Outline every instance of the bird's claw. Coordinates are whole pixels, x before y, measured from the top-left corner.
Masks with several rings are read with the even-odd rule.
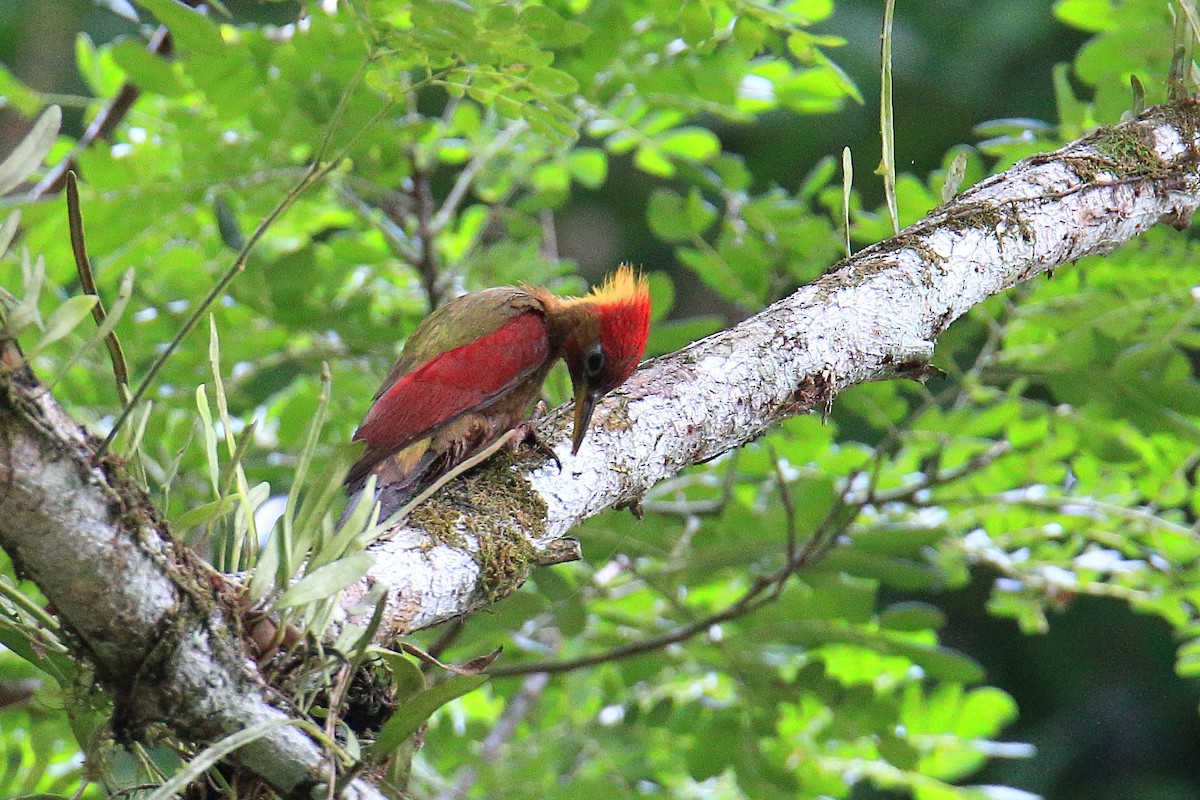
[[[532,418],[518,424],[509,441],[509,446],[512,452],[516,452],[524,445],[529,445],[555,463],[561,473],[562,465],[560,460],[552,448],[540,439],[536,432],[536,422],[538,418],[546,413],[546,404],[540,400]]]

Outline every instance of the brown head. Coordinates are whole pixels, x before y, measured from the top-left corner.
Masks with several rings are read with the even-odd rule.
[[[650,299],[647,281],[627,265],[623,265],[589,295],[578,298],[557,298],[547,294],[540,296],[547,308],[547,323],[552,340],[557,343],[572,379],[575,401],[575,414],[572,452],[577,453],[586,432],[594,408],[599,399],[625,381],[634,371],[644,352],[649,332]]]

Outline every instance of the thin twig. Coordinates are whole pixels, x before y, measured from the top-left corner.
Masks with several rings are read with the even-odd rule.
[[[542,673],[527,676],[518,693],[508,701],[498,720],[481,744],[476,761],[482,765],[492,766],[498,763],[502,755],[502,748],[514,735],[518,726],[535,706],[549,681],[549,675]],[[474,764],[468,764],[457,771],[448,787],[437,796],[435,800],[460,800],[466,797],[478,779],[479,771]]]
[[[836,542],[838,537],[846,531],[865,505],[870,501],[870,497],[852,498],[854,494],[853,486],[862,472],[855,472],[848,476],[841,492],[814,533],[808,538],[785,567],[785,573],[789,575],[800,569],[809,567],[821,560]]]
[[[56,192],[62,189],[68,173],[75,169],[78,157],[97,140],[110,138],[113,132],[128,113],[140,95],[140,90],[134,83],[126,81],[120,88],[115,96],[101,109],[68,155],[48,170],[46,174],[29,193],[29,200],[35,200],[50,192]],[[153,34],[147,45],[147,50],[152,54],[165,56],[171,53],[171,38],[166,26],[160,26]]]
[[[795,508],[788,489],[787,484],[779,458],[773,445],[768,444],[768,449],[774,469],[781,502],[785,512],[786,532],[786,561],[789,565],[795,560],[797,543],[797,534],[795,514]]]
[[[162,783],[148,783],[146,784],[138,784],[118,789],[108,795],[108,800],[116,800],[127,795],[131,795],[138,792],[149,791],[157,789]]]
[[[353,675],[349,664],[342,666],[337,675],[333,691],[331,692],[324,729],[326,736],[331,740],[335,739],[336,729],[339,718],[339,710]],[[336,754],[329,753],[329,774],[327,800],[334,800],[337,783],[337,761]]]
[[[695,500],[662,500],[646,498],[642,503],[643,509],[650,512],[692,517],[720,514],[731,500],[736,477],[736,468],[739,451],[734,451],[729,460],[729,464],[721,479],[721,495],[715,499]],[[694,485],[705,485],[705,474],[685,473],[662,483],[653,490],[655,496],[664,496],[680,491]]]
[[[1069,512],[1073,509],[1083,510],[1095,515],[1104,515],[1156,527],[1184,537],[1194,542],[1200,542],[1200,536],[1190,527],[1164,518],[1140,508],[1121,506],[1088,497],[1054,496],[1028,496],[1023,489],[998,494],[940,498],[935,505],[956,505],[967,504],[978,506],[990,504],[1020,506]]]
[[[66,192],[71,243],[75,261],[83,292],[97,298],[91,310],[97,326],[103,327],[106,317],[105,307],[97,289],[87,251],[76,176],[73,171],[67,171],[66,176]],[[123,405],[130,400],[128,385],[129,381],[127,363],[115,329],[109,331],[104,340],[109,353],[117,388],[118,398]]]
[[[101,456],[110,446],[133,409],[143,397],[167,360],[236,276],[244,270],[251,252],[272,224],[311,186],[337,167],[346,151],[356,142],[359,136],[390,108],[390,103],[384,105],[380,112],[355,134],[339,156],[326,163],[322,163],[350,95],[358,84],[367,66],[373,59],[369,57],[364,60],[342,94],[329,122],[323,139],[310,165],[302,177],[261,221],[244,244],[230,267],[191,314],[152,365],[96,453],[96,457]]]
[[[994,443],[987,449],[973,456],[957,467],[926,476],[926,479],[913,485],[884,492],[876,492],[873,497],[873,502],[882,504],[894,502],[912,501],[919,492],[949,483],[986,467],[1002,456],[1011,451],[1011,444],[1006,440],[1001,440]]]
[[[542,238],[541,255],[552,263],[557,263],[560,257],[554,214],[551,209],[543,209],[538,216],[542,229]]]
[[[528,123],[522,120],[513,123],[503,130],[475,156],[459,174],[442,205],[431,220],[431,228],[435,235],[445,229],[463,201],[479,173],[496,154],[503,151],[516,136],[528,129]]]
[[[420,257],[418,251],[411,238],[395,218],[396,214],[387,212],[381,207],[372,203],[344,182],[340,180],[336,191],[342,199],[356,210],[365,221],[377,228],[397,255],[409,264],[416,265]]]
[[[413,163],[412,176],[412,195],[416,216],[419,259],[414,265],[418,272],[427,300],[430,312],[441,306],[442,290],[440,284],[440,268],[435,245],[436,234],[433,225],[434,205],[432,195],[430,175],[424,167],[418,165],[418,158],[415,152],[410,155]]]
[[[453,643],[465,627],[465,619],[460,617],[448,623],[445,629],[426,651],[434,657],[440,659],[444,653]]]
[[[509,677],[541,673],[553,674],[571,671],[649,653],[686,640],[709,630],[712,626],[749,615],[778,598],[782,594],[779,590],[793,574],[816,563],[830,548],[818,546],[824,542],[833,543],[849,527],[861,509],[861,505],[851,506],[846,501],[849,484],[807,544],[775,572],[760,576],[737,600],[723,610],[659,635],[613,648],[603,652],[568,660],[534,662],[490,669],[486,672],[493,677]]]
[[[539,673],[555,674],[598,665],[655,651],[690,638],[709,629],[713,625],[747,615],[771,600],[770,596],[762,597],[763,593],[774,584],[775,576],[759,578],[736,602],[722,611],[658,636],[616,647],[604,652],[578,658],[559,661],[534,662],[490,669],[487,673],[493,677],[509,677]]]

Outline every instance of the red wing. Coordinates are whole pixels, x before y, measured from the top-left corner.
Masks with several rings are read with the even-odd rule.
[[[508,388],[518,383],[544,364],[549,355],[549,342],[541,315],[532,311],[515,315],[494,331],[439,355],[400,377],[376,399],[353,438],[364,441],[373,449],[394,451],[420,439],[464,413],[480,408]]]

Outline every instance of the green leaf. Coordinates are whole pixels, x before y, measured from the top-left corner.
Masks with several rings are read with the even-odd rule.
[[[126,74],[130,81],[144,91],[155,93],[168,97],[178,97],[185,93],[186,89],[170,62],[158,54],[152,52],[140,43],[131,39],[125,39],[115,43],[111,50],[113,60]]]
[[[581,44],[591,36],[591,29],[581,23],[565,20],[550,8],[540,5],[526,7],[520,14],[519,23],[538,43],[551,49],[565,49]]]
[[[567,580],[559,571],[552,569],[536,570],[531,576],[531,582],[536,588],[538,592],[550,600],[557,602],[569,599],[580,593],[580,588],[575,582]]]
[[[885,556],[907,555],[912,556],[920,554],[924,548],[935,545],[948,536],[947,532],[944,528],[934,527],[906,527],[898,529],[886,526],[881,528],[866,528],[852,532],[855,549],[878,555]]]
[[[704,715],[704,722],[697,728],[692,744],[684,753],[689,773],[694,780],[705,781],[719,774],[725,770],[741,744],[746,733],[741,721],[739,712],[731,709]]]
[[[529,122],[532,130],[539,135],[551,140],[562,138],[572,142],[577,138],[578,134],[572,124],[574,116],[561,105],[553,105],[551,111],[532,103],[520,103],[520,115]]]
[[[381,657],[391,670],[395,689],[395,697],[397,701],[405,701],[428,689],[426,679],[420,668],[414,660],[407,656],[385,648],[372,647],[370,652]]]
[[[0,626],[0,645],[52,677],[62,687],[67,687],[75,680],[78,670],[74,662],[65,655],[58,653],[48,653],[41,646],[36,646],[24,635]]]
[[[580,593],[576,594],[555,603],[553,609],[556,626],[564,637],[573,638],[582,634],[586,627],[588,618],[588,610]]]
[[[413,696],[381,727],[375,742],[367,751],[367,757],[375,761],[384,759],[420,728],[432,714],[447,703],[476,689],[490,678],[486,675],[455,675],[432,687]]]
[[[196,507],[186,512],[173,522],[172,527],[180,531],[185,531],[195,527],[209,523],[229,513],[235,507],[237,497],[230,495],[219,500],[215,500]]]
[[[686,216],[692,231],[702,236],[718,217],[718,211],[713,205],[706,201],[698,189],[694,188],[689,193],[685,207]]]
[[[175,0],[134,0],[140,5],[148,10],[169,29],[176,42],[184,49],[194,51],[201,56],[218,56],[224,51],[224,45],[219,26],[206,15]]]
[[[133,269],[128,269],[122,276],[117,295],[111,306],[107,311],[103,321],[97,328],[95,336],[97,341],[102,340],[114,331],[117,325],[123,317],[125,310],[132,295],[135,275]]]
[[[894,587],[911,591],[927,590],[942,587],[943,577],[937,569],[925,563],[903,558],[881,556],[849,548],[839,548],[832,551],[816,567],[817,571],[832,570],[841,570],[856,576],[874,578]]]
[[[692,231],[684,212],[683,197],[668,189],[658,188],[651,194],[647,207],[647,218],[651,229],[657,236],[665,241],[672,242],[684,241],[690,238]]]
[[[1176,672],[1182,677],[1192,679],[1200,677],[1200,639],[1192,639],[1179,647],[1176,659]]]
[[[710,315],[686,319],[661,322],[652,327],[647,348],[647,355],[672,352],[724,328],[724,319]]]
[[[4,256],[14,237],[20,221],[20,212],[18,209],[8,216],[0,226],[0,259]]]
[[[575,78],[563,71],[547,67],[535,67],[527,74],[527,80],[537,88],[552,95],[565,95],[578,91],[579,85]]]
[[[1115,22],[1115,5],[1113,0],[1058,0],[1054,6],[1054,14],[1065,23],[1084,31],[1093,32],[1100,32],[1111,28]]]
[[[0,195],[6,194],[24,181],[38,168],[56,140],[62,119],[61,110],[58,105],[50,105],[39,117],[30,131],[21,141],[7,158],[0,162]]]
[[[905,770],[916,770],[920,761],[920,754],[915,747],[890,731],[881,733],[878,737],[877,744],[880,754],[888,763]]]
[[[195,395],[196,406],[200,417],[200,422],[205,445],[206,462],[208,469],[208,475],[213,494],[219,497],[221,493],[219,476],[220,472],[217,433],[212,416],[205,385],[201,384],[197,387]]]
[[[702,235],[716,219],[718,213],[703,197],[698,190],[693,188],[686,201],[673,191],[665,189],[657,189],[652,193],[647,210],[648,221],[655,234],[666,241],[685,241],[696,235]]]
[[[1067,64],[1056,64],[1053,70],[1053,81],[1057,111],[1061,135],[1065,138],[1075,138],[1083,134],[1088,117],[1089,109],[1087,104],[1076,97],[1071,81],[1071,67]]]
[[[720,142],[716,135],[708,129],[695,127],[686,127],[672,130],[655,138],[654,143],[658,150],[667,155],[698,162],[706,162],[720,152]]]
[[[684,41],[692,45],[700,44],[712,37],[714,28],[713,17],[706,4],[700,0],[687,0],[680,11],[679,20],[682,29]]]
[[[666,318],[674,305],[675,299],[675,288],[674,283],[668,275],[662,272],[652,272],[647,276],[652,302],[651,319],[652,325]]]
[[[95,295],[82,295],[69,298],[53,311],[47,321],[45,330],[38,341],[30,351],[31,356],[36,354],[51,344],[70,334],[84,319],[90,315],[98,300]]]
[[[607,177],[608,169],[608,160],[604,151],[596,148],[574,148],[568,156],[567,163],[571,175],[577,182],[590,189],[595,189],[603,185]]]
[[[564,165],[552,163],[540,164],[534,169],[530,177],[530,183],[538,192],[565,195],[570,189],[570,177],[568,171]]]
[[[671,177],[675,174],[676,168],[657,146],[651,142],[643,142],[638,147],[635,153],[634,162],[637,167],[648,174],[660,177]]]
[[[471,41],[477,33],[476,22],[477,11],[470,4],[448,0],[422,0],[413,4],[413,24],[441,46],[449,46],[456,42],[461,43]]]
[[[31,117],[44,105],[38,94],[16,78],[6,66],[0,63],[0,107],[10,106],[23,115]]]
[[[904,656],[920,666],[926,671],[928,677],[948,684],[974,684],[983,680],[984,670],[978,662],[966,655],[952,648],[940,646],[932,647],[911,644],[892,640],[889,646],[892,652]]]
[[[916,631],[942,628],[946,620],[944,613],[936,607],[926,603],[916,602],[903,602],[894,604],[882,612],[879,617],[879,624],[881,628],[898,631]]]
[[[271,731],[287,726],[300,724],[300,720],[281,717],[259,722],[226,737],[206,748],[194,757],[185,768],[177,772],[148,796],[146,800],[170,800],[217,763],[240,748],[257,740]]]
[[[278,608],[285,608],[326,599],[365,576],[374,563],[374,556],[364,551],[345,556],[306,575],[281,595],[274,605]]]

